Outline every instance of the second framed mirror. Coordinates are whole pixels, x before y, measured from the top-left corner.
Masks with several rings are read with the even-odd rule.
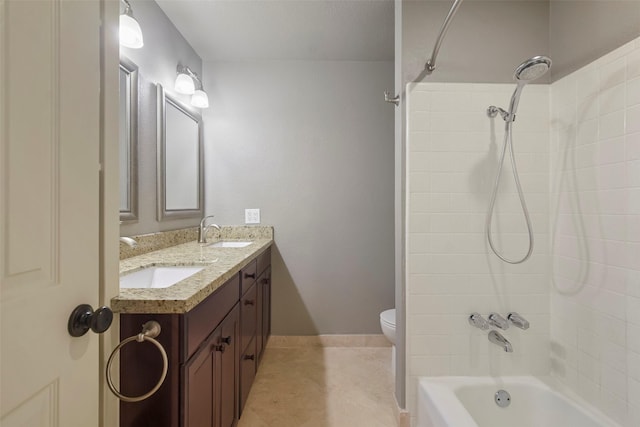
[[[202,119],[199,113],[183,104],[168,94],[160,84],[157,84],[157,92],[158,178],[158,221],[177,218],[201,217],[204,211],[203,148]]]

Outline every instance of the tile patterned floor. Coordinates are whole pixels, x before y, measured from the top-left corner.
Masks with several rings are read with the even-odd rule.
[[[263,358],[238,427],[395,427],[393,381],[390,370],[391,351],[390,347],[300,347],[280,348],[268,347],[265,351]]]

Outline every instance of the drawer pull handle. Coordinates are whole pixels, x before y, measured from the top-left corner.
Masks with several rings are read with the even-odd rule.
[[[244,278],[247,279],[245,278],[250,278],[255,279],[256,277],[256,273],[248,274],[250,273],[244,273]]]
[[[232,341],[232,337],[230,336],[226,336],[228,337],[223,337],[221,338],[221,342],[225,344],[230,345]]]
[[[244,358],[244,360],[255,360],[255,355],[245,355]]]
[[[214,350],[221,353],[225,353],[224,352],[226,348],[224,344],[220,344],[222,345],[216,345],[214,346]]]
[[[253,306],[255,303],[255,301],[253,300],[245,300],[244,303],[244,305]]]

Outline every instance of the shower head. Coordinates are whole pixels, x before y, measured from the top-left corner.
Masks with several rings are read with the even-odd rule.
[[[545,56],[536,56],[525,61],[517,67],[514,73],[514,79],[520,82],[526,83],[538,79],[550,69],[552,63],[551,59]]]
[[[552,63],[551,59],[545,56],[535,56],[519,65],[514,72],[514,78],[517,82],[517,86],[511,98],[508,114],[502,116],[508,123],[512,123],[514,121],[522,90],[526,84],[543,76],[550,68]]]

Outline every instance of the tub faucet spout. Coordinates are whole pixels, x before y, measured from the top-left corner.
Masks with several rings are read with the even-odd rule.
[[[489,341],[499,346],[500,347],[502,347],[505,352],[513,352],[512,346],[510,342],[503,336],[498,332],[494,330],[493,329],[490,333],[489,331],[488,337]]]

